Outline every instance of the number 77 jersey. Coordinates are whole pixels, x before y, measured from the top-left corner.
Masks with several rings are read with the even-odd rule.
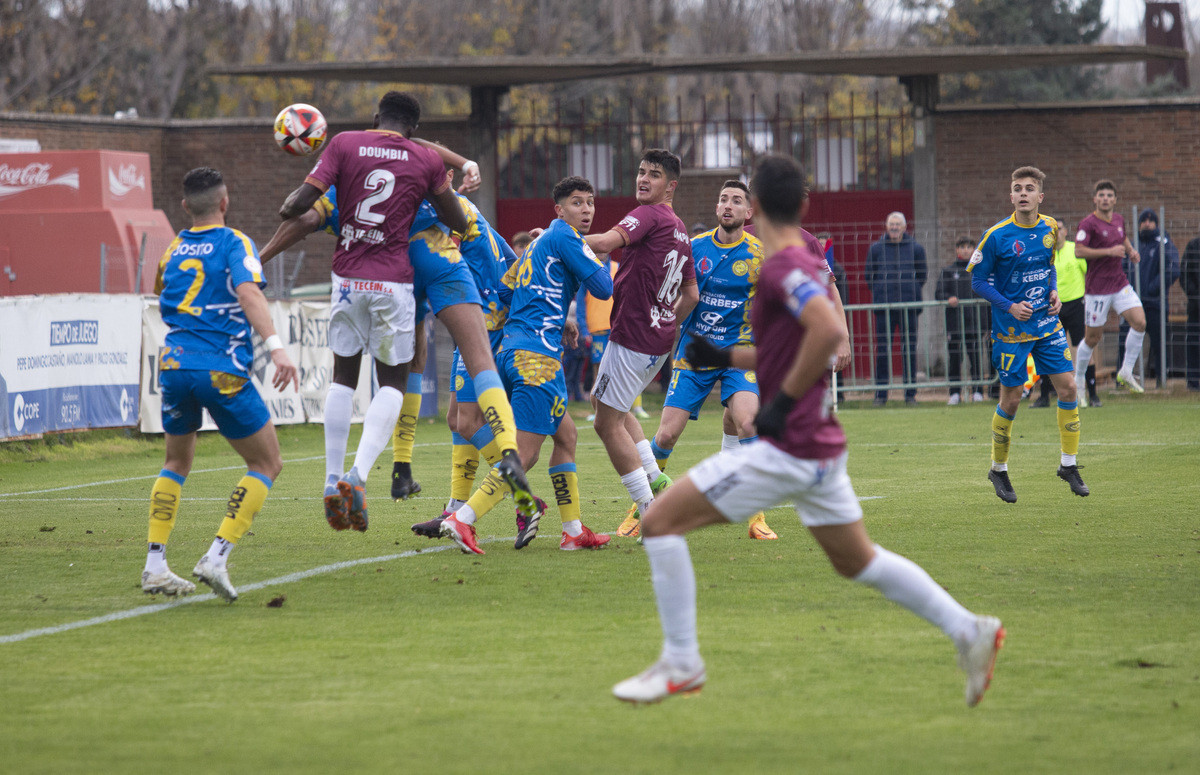
[[[635,352],[656,356],[668,353],[674,343],[677,324],[674,308],[682,287],[696,282],[690,239],[682,222],[668,203],[638,206],[614,227],[623,233],[627,240],[614,282],[614,303],[611,317],[612,323],[609,340]]]
[[[340,277],[412,284],[415,275],[408,257],[409,232],[420,203],[426,196],[440,193],[448,187],[443,162],[436,153],[420,146],[398,133],[386,130],[345,131],[333,137],[305,181],[325,191],[336,185],[340,226],[333,261],[333,272]]]

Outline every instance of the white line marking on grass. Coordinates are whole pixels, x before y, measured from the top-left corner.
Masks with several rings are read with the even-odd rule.
[[[0,644],[18,642],[45,635],[51,635],[72,630],[166,611],[185,605],[218,599],[212,592],[188,596],[172,602],[148,605],[69,623],[31,630],[10,635],[0,636]],[[289,574],[272,579],[238,586],[239,594],[281,584],[286,584],[312,577],[353,567],[436,553],[458,548],[457,544],[451,544],[387,555],[339,562]],[[513,541],[514,537],[480,540],[481,544]]]

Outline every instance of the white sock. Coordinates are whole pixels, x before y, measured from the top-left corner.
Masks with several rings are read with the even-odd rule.
[[[721,452],[738,449],[740,446],[739,436],[726,434],[722,433],[722,437]]]
[[[1126,335],[1124,357],[1121,369],[1122,372],[1131,373],[1138,358],[1142,351],[1145,332],[1138,332],[1131,328]]]
[[[234,545],[230,542],[222,538],[216,537],[205,556],[209,558],[214,565],[219,568],[226,568],[228,556]]]
[[[385,386],[380,388],[372,400],[364,417],[362,434],[356,451],[353,467],[358,473],[362,482],[366,482],[370,471],[379,455],[390,442],[402,407],[403,394],[394,388]]]
[[[993,461],[991,464],[991,470],[998,472],[1007,472],[1008,468],[1007,463],[997,463]]]
[[[571,520],[562,522],[563,532],[572,537],[576,537],[582,534],[582,524],[580,520]]]
[[[474,524],[477,518],[477,516],[472,507],[465,504],[453,513],[454,518],[459,522],[465,524]]]
[[[327,395],[324,408],[324,430],[326,454],[326,468],[327,478],[332,476],[339,480],[345,470],[345,460],[352,415],[354,389],[338,383],[333,383]]]
[[[621,481],[626,488],[632,500],[637,504],[642,515],[644,515],[647,507],[653,502],[653,495],[645,472],[641,470],[636,470],[621,476]]]
[[[890,600],[899,604],[938,627],[957,644],[968,642],[977,635],[976,616],[960,604],[920,567],[908,559],[875,545],[875,557],[854,580],[877,589]]]
[[[644,439],[641,441],[637,442],[636,446],[645,472],[653,481],[660,475],[661,471],[653,454],[650,441]]]
[[[166,545],[158,543],[148,543],[147,558],[144,570],[152,574],[156,574],[165,572],[169,570],[168,566],[165,559],[165,551]]]
[[[1069,455],[1065,453],[1061,453],[1061,465],[1069,467],[1076,465],[1077,461],[1077,455]]]
[[[459,510],[466,504],[466,500],[460,500],[451,498],[448,502],[444,510],[453,513]]]
[[[1078,346],[1075,358],[1075,374],[1077,387],[1082,387],[1086,388],[1086,370],[1089,364],[1093,350],[1086,342],[1081,342]]]
[[[664,636],[662,656],[672,665],[685,670],[696,669],[701,663],[696,627],[696,583],[687,543],[682,535],[644,537],[643,545],[651,567],[652,581]]]

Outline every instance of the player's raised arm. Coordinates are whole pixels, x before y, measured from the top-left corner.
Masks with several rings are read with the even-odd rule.
[[[284,220],[304,215],[312,207],[324,193],[322,189],[306,181],[300,185],[297,189],[290,193],[278,212]]]
[[[319,211],[312,207],[300,216],[287,219],[278,227],[276,232],[260,252],[260,261],[264,264],[280,253],[296,244],[318,229],[323,219]]]
[[[463,173],[463,183],[459,193],[469,193],[478,189],[482,182],[478,164],[474,161],[470,160],[446,147],[431,141],[413,137],[412,141],[435,152],[448,164]]]
[[[590,234],[585,236],[585,240],[594,252],[598,254],[610,254],[614,251],[624,247],[628,244],[628,238],[624,231],[614,228],[601,234]]]

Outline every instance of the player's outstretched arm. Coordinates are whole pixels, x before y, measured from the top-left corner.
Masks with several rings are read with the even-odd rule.
[[[276,389],[282,390],[291,382],[299,392],[298,371],[288,356],[274,328],[267,301],[260,288],[254,282],[243,282],[236,287],[239,303],[252,327],[264,340],[271,351],[271,357],[276,369],[272,382]]]
[[[453,188],[448,187],[440,193],[428,195],[427,198],[433,206],[441,223],[451,230],[460,234],[465,233],[468,227],[468,220]]]
[[[627,242],[626,236],[624,232],[615,228],[600,234],[589,234],[584,237],[592,251],[598,254],[610,254],[614,251],[626,246]]]
[[[289,195],[280,209],[279,214],[284,220],[301,216],[311,209],[324,192],[319,188],[309,183],[305,182]]]
[[[320,227],[322,216],[317,210],[311,208],[300,216],[286,220],[279,226],[276,232],[260,252],[260,260],[264,264],[280,253],[296,244]]]
[[[446,163],[463,173],[463,184],[460,188],[460,193],[469,193],[478,189],[481,184],[481,176],[478,164],[442,145],[416,137],[410,139],[414,142],[437,153]]]

